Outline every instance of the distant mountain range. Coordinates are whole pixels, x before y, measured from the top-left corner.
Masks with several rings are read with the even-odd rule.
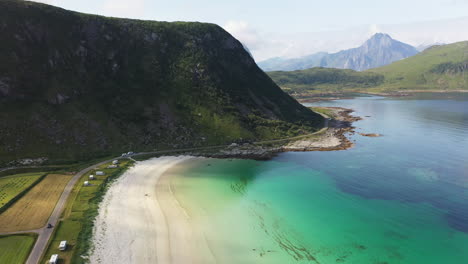
[[[287,59],[278,57],[259,62],[258,65],[265,71],[286,71],[301,70],[316,67],[334,68],[343,69],[352,69],[357,71],[361,71],[386,65],[391,63],[414,55],[418,53],[418,49],[412,46],[393,39],[387,34],[381,33],[377,33],[359,47],[346,50],[331,54],[323,52],[317,53],[299,58]]]
[[[347,69],[315,68],[293,71],[280,71],[268,72],[269,76],[286,91],[298,98],[304,98],[315,94],[326,93],[361,92],[390,92],[420,90],[455,91],[462,90],[468,90],[468,41],[450,44],[433,46],[416,55],[385,66],[360,72]]]

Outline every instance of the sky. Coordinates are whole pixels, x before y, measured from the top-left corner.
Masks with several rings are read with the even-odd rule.
[[[214,23],[220,25],[247,46],[257,61],[273,57],[298,57],[321,51],[333,52],[358,46],[373,34],[379,32],[388,33],[396,39],[416,46],[434,43],[450,43],[468,39],[468,0],[313,0],[290,0],[286,1],[266,0],[200,0],[194,1],[178,0],[35,0],[41,2],[81,12],[110,16],[163,21],[194,21]]]

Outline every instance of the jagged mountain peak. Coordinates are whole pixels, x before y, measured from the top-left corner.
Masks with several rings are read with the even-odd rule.
[[[386,46],[391,45],[392,42],[395,41],[391,36],[385,33],[377,33],[375,34],[362,45],[365,46]]]
[[[360,71],[387,65],[395,61],[403,59],[417,54],[418,50],[414,47],[394,39],[389,34],[383,33],[376,33],[359,47],[341,51],[333,54],[322,53],[318,53],[294,59],[274,60],[268,60],[264,62],[260,62],[259,66],[266,70],[272,71],[279,70],[300,70],[308,68],[317,67],[351,69]]]
[[[393,39],[389,34],[385,33],[376,33],[368,40],[373,40],[378,39],[376,40],[385,39]]]

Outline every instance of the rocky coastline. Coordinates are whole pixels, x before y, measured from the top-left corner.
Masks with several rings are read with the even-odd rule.
[[[363,118],[351,115],[354,111],[350,109],[338,107],[326,107],[333,115],[326,117],[329,119],[327,128],[320,132],[294,140],[285,140],[284,142],[241,144],[243,145],[233,145],[215,152],[207,153],[192,152],[186,154],[188,155],[218,158],[232,158],[245,159],[268,160],[283,152],[296,152],[319,151],[326,151],[345,150],[355,146],[346,136],[347,134],[352,135],[355,133],[353,123]]]

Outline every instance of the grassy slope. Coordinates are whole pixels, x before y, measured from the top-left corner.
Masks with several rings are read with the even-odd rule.
[[[335,118],[336,116],[335,117],[335,112],[332,110],[327,108],[321,107],[308,107],[315,112],[323,114],[329,117],[330,118]]]
[[[259,69],[240,43],[220,27],[212,24],[179,22],[173,23],[109,18],[72,12],[42,4],[15,0],[2,0],[0,4],[0,101],[0,164],[16,159],[45,156],[55,160],[74,160],[114,154],[128,150],[148,150],[221,144],[243,139],[265,139],[282,137],[315,131],[322,123],[321,117],[299,104],[280,89]]]
[[[23,235],[0,236],[0,263],[17,264],[24,264],[34,244],[35,240],[35,235],[24,234],[26,235]]]
[[[380,68],[372,69],[367,71],[385,75],[385,80],[384,84],[376,88],[381,89],[395,90],[404,89],[421,89],[464,90],[468,89],[468,71],[462,72],[437,72],[437,66],[448,63],[457,63],[468,62],[468,41],[446,45],[433,47],[428,49],[421,53],[414,56],[391,64]]]
[[[270,77],[285,90],[291,94],[308,94],[312,95],[315,93],[358,92],[389,92],[405,90],[468,90],[468,42],[461,42],[442,46],[436,46],[428,49],[423,52],[409,58],[395,62],[389,65],[373,69],[363,72],[358,72],[347,70],[314,68],[301,71],[285,72],[269,72]]]
[[[286,91],[291,94],[300,93],[298,94],[307,93],[336,92],[343,92],[365,87],[372,87],[380,84],[383,80],[383,76],[373,73],[362,72],[346,69],[318,68],[311,68],[311,69],[287,72],[286,71],[268,72],[268,75],[280,86]]]

